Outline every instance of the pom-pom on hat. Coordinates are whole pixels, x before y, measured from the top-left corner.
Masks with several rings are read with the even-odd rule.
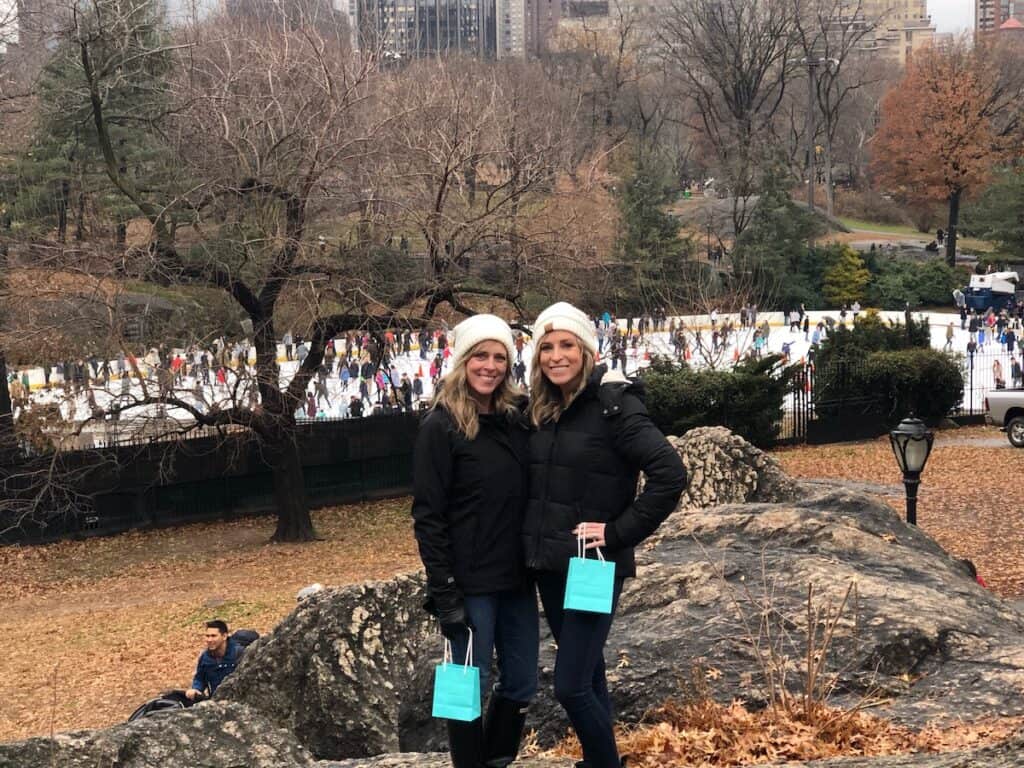
[[[505,346],[509,361],[515,357],[514,342],[512,332],[508,324],[504,320],[492,314],[476,314],[462,321],[453,329],[454,338],[453,343],[453,355],[452,366],[456,366],[479,342],[490,340],[497,341]]]
[[[558,330],[571,332],[579,338],[582,345],[596,355],[598,350],[598,342],[595,330],[594,324],[586,314],[574,306],[566,302],[558,302],[544,309],[536,319],[533,330],[534,341],[538,342],[543,335]]]

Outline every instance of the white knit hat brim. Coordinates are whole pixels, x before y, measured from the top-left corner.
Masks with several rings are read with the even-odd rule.
[[[577,336],[585,348],[589,349],[596,356],[598,349],[598,343],[594,324],[585,313],[567,302],[558,302],[546,308],[538,316],[534,325],[534,339],[537,343],[543,335],[558,330],[570,332]]]
[[[479,343],[485,341],[497,341],[505,346],[510,364],[515,356],[514,341],[511,329],[506,322],[499,317],[491,314],[479,314],[470,317],[459,323],[452,331],[454,336],[452,365],[456,366]]]

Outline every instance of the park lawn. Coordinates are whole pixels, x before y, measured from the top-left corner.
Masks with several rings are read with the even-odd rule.
[[[859,231],[884,233],[922,240],[931,240],[935,233],[922,233],[913,226],[885,224],[847,217],[837,217],[844,225],[855,232]],[[971,237],[961,236],[957,238],[958,248],[969,251],[990,252],[996,250],[991,242]]]
[[[135,707],[167,688],[188,687],[202,643],[202,623],[209,618],[224,618],[232,628],[252,628],[269,632],[293,607],[297,590],[315,581],[330,586],[383,578],[420,568],[406,498],[318,510],[313,517],[323,541],[302,545],[268,544],[275,523],[270,517],[130,533],[119,536],[38,546],[0,548],[0,600],[5,608],[0,621],[4,651],[0,659],[0,741],[75,729],[101,727],[125,720]]]

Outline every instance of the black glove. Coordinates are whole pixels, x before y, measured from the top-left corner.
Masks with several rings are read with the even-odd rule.
[[[434,602],[440,624],[442,635],[451,642],[464,639],[471,628],[470,624],[467,618],[462,595],[457,590],[447,590],[435,596]]]

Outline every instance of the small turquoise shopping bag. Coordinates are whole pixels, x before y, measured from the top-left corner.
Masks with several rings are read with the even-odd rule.
[[[472,650],[473,644],[472,630],[470,630],[467,652],[464,665],[453,664],[451,644],[446,637],[444,644],[443,662],[435,667],[435,675],[432,710],[433,717],[464,721],[473,721],[481,716],[480,668],[473,666]]]
[[[615,563],[606,561],[599,548],[594,548],[598,559],[587,559],[583,530],[577,537],[578,556],[570,559],[563,607],[568,610],[573,610],[607,614],[611,614],[614,588]]]

